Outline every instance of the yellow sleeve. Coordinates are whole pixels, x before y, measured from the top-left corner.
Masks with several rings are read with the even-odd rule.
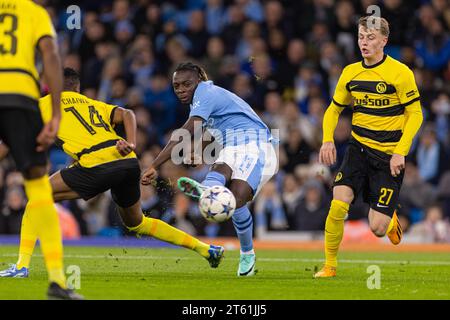
[[[53,26],[51,19],[47,12],[42,6],[36,5],[35,7],[36,9],[33,16],[34,18],[34,41],[37,45],[40,39],[45,36],[49,36],[56,39],[56,33]]]
[[[412,71],[408,69],[402,76],[397,90],[401,103],[405,106],[404,117],[405,117],[402,136],[394,151],[394,153],[406,156],[408,155],[412,142],[420,127],[423,121],[423,116],[420,101],[420,97],[414,77],[414,75]]]
[[[401,72],[398,80],[397,81],[396,90],[397,90],[400,102],[405,106],[411,104],[413,100],[417,102],[420,96],[415,80],[413,72],[408,68],[406,66],[404,72]]]
[[[340,113],[344,110],[344,108],[350,104],[352,97],[350,93],[347,89],[348,77],[348,70],[346,73],[347,68],[345,68],[342,73],[336,86],[335,92],[332,101],[326,111],[324,115],[323,122],[323,136],[322,143],[329,142],[334,142],[334,132],[337,125]]]
[[[48,95],[39,99],[39,106],[42,118],[44,123],[48,123],[50,121],[52,114],[52,106],[51,102],[50,95]]]
[[[322,143],[329,142],[334,142],[334,132],[337,125],[340,114],[344,109],[343,107],[336,105],[333,100],[325,112],[323,119],[323,136]]]

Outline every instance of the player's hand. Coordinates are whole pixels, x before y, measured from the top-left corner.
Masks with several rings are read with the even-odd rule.
[[[135,150],[135,145],[124,140],[119,140],[116,144],[116,148],[121,155],[124,156],[128,155],[130,153]]]
[[[333,142],[327,142],[323,143],[320,149],[319,156],[319,162],[322,164],[329,166],[333,165],[336,161],[336,150],[335,146]]]
[[[151,166],[149,168],[145,170],[141,178],[141,183],[144,185],[149,185],[157,177],[157,173],[156,169]]]
[[[405,158],[403,155],[397,154],[394,153],[390,161],[390,168],[391,174],[393,177],[397,177],[405,167]]]
[[[49,122],[45,124],[43,128],[39,134],[36,140],[38,145],[36,149],[39,152],[45,151],[47,149],[54,143],[56,138],[59,127],[60,121],[60,116],[54,116]]]

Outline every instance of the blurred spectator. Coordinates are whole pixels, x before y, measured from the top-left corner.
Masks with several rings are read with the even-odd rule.
[[[206,24],[206,28],[207,32],[211,35],[217,35],[221,33],[224,27],[225,21],[225,8],[222,0],[206,0],[207,4],[205,12]]]
[[[429,206],[435,201],[437,195],[433,186],[429,183],[423,180],[418,169],[414,163],[408,161],[406,164],[404,180],[400,191],[399,202],[402,206],[399,210],[399,215],[407,216],[409,221],[414,223],[424,218],[424,209]]]
[[[286,174],[283,181],[282,198],[286,213],[289,229],[295,228],[296,222],[295,210],[298,203],[303,195],[304,189],[303,191],[301,187],[297,178],[292,174]]]
[[[237,43],[237,39],[241,38],[243,25],[245,21],[245,15],[242,7],[235,4],[229,7],[227,13],[227,21],[225,26],[221,35],[224,40],[227,54],[234,54],[236,47]]]
[[[237,74],[234,78],[232,85],[232,91],[250,105],[252,106],[256,104],[256,100],[255,100],[253,92],[253,88],[251,84],[251,81],[250,76],[244,73]]]
[[[20,232],[22,218],[25,210],[26,202],[26,197],[24,192],[22,188],[18,187],[12,187],[7,190],[1,212],[0,217],[0,233],[9,234],[19,234]]]
[[[285,36],[289,38],[292,37],[292,24],[290,20],[285,18],[285,13],[282,4],[278,1],[268,0],[270,1],[265,2],[264,7],[264,12],[265,18],[262,24],[262,28],[265,38],[268,38],[271,30],[276,29],[280,30]]]
[[[175,122],[176,110],[178,106],[178,101],[173,91],[171,83],[168,80],[165,74],[157,73],[150,80],[150,86],[144,93],[144,105],[150,112],[153,121],[158,124],[158,129],[160,134],[164,134],[171,128],[172,128]]]
[[[336,3],[336,24],[332,31],[336,40],[336,45],[344,52],[344,56],[349,60],[354,60],[356,53],[357,44],[355,40],[356,39],[355,35],[357,32],[357,25],[356,21],[355,10],[351,2],[347,0],[341,0]]]
[[[397,47],[405,44],[411,41],[411,31],[413,30],[412,23],[413,19],[411,19],[412,13],[409,6],[405,5],[403,0],[386,0],[382,2],[381,11],[384,18],[386,18],[390,25],[390,30],[388,46],[393,46]],[[394,48],[388,48],[391,52],[389,53],[393,54],[394,58],[398,58],[398,51],[393,51]]]
[[[202,57],[205,53],[209,35],[205,29],[204,22],[204,16],[203,11],[199,10],[195,10],[190,13],[188,29],[185,33],[186,37],[190,43],[190,47],[189,54],[194,58],[198,58]]]
[[[282,199],[276,191],[276,186],[273,181],[269,181],[266,185],[264,185],[254,203],[255,226],[257,235],[262,236],[267,230],[284,230],[288,228],[287,219],[282,203]]]
[[[290,89],[294,88],[294,79],[298,70],[303,62],[307,59],[306,54],[306,47],[304,42],[300,39],[292,39],[288,44],[286,53],[286,57],[279,62],[277,69],[277,78],[283,90]]]
[[[446,152],[441,143],[437,139],[437,134],[434,125],[430,124],[426,124],[423,129],[423,131],[420,136],[420,139],[415,156],[416,157],[420,175],[422,179],[435,185],[438,183],[441,173],[447,170],[448,166],[448,162]]]
[[[289,130],[289,136],[286,142],[283,146],[282,150],[286,153],[287,163],[283,166],[283,170],[289,173],[293,173],[297,165],[302,164],[308,164],[313,150],[309,144],[304,140],[301,133],[299,129],[294,127]]]
[[[251,21],[247,21],[243,24],[242,37],[238,42],[236,47],[235,54],[240,61],[243,62],[247,60],[256,58],[256,56],[252,55],[251,46],[252,40],[256,39],[261,37],[260,28],[257,22]]]
[[[428,32],[424,36],[416,45],[416,51],[418,55],[423,61],[424,66],[432,70],[436,71],[445,66],[450,59],[450,38],[448,34],[445,30],[441,21],[435,18],[428,22],[425,26]]]
[[[308,231],[319,231],[324,229],[326,218],[328,214],[329,204],[330,199],[326,197],[323,189],[323,185],[318,181],[312,179],[303,186],[304,191],[303,192],[304,195],[302,199],[295,208],[295,230]]]
[[[448,221],[443,219],[443,213],[442,209],[440,205],[433,205],[427,208],[424,221],[422,221],[412,226],[411,227],[408,234],[409,236],[416,237],[422,242],[450,242],[450,225]]]
[[[442,201],[445,218],[450,221],[450,173],[448,170],[446,173],[442,175],[442,177],[438,186],[437,192],[438,200]]]
[[[202,61],[203,66],[208,72],[209,79],[214,81],[219,78],[221,65],[224,57],[225,51],[224,43],[220,37],[210,37],[207,44],[206,57]]]
[[[101,81],[99,86],[98,99],[99,100],[109,103],[111,100],[113,92],[112,91],[112,84],[115,79],[123,75],[122,59],[118,56],[114,56],[109,58],[106,60],[103,68],[102,73]]]

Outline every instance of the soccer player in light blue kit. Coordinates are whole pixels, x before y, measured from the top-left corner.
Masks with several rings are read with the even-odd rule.
[[[218,157],[214,162],[204,181],[200,183],[194,180],[184,177],[179,179],[178,186],[186,194],[194,199],[199,199],[204,189],[215,185],[227,186],[236,198],[236,209],[232,220],[240,242],[241,250],[238,272],[238,276],[251,276],[255,274],[255,254],[253,246],[253,220],[247,205],[257,194],[261,188],[278,170],[278,161],[275,147],[278,142],[271,134],[268,128],[246,102],[231,92],[215,85],[209,81],[205,72],[202,68],[189,62],[179,64],[174,73],[172,82],[175,93],[183,104],[190,104],[190,113],[189,118],[182,128],[192,136],[196,136],[198,128],[203,131],[207,129],[221,146]],[[141,182],[146,185],[156,178],[158,168],[166,161],[170,159],[174,147],[180,144],[180,140],[171,139],[147,170],[143,174]]]

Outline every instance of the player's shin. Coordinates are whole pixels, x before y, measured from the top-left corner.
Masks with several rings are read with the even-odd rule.
[[[17,269],[21,269],[24,267],[28,269],[30,264],[31,257],[33,253],[36,241],[37,241],[37,235],[33,226],[30,220],[29,206],[27,204],[22,220],[20,235],[20,239],[19,256],[17,263]]]
[[[132,227],[127,227],[130,231],[135,232],[139,235],[145,235],[150,236],[155,238],[175,245],[184,247],[195,251],[207,259],[209,256],[209,245],[182,231],[171,226],[163,221],[156,219],[150,218],[143,216],[142,222],[138,226]]]
[[[61,232],[59,222],[52,195],[52,191],[48,176],[46,175],[40,178],[25,181],[25,188],[28,199],[27,211],[29,215],[27,220],[40,240],[41,248],[43,253],[50,282],[55,282],[63,288],[66,288],[66,281],[63,269],[63,253]]]
[[[349,204],[339,200],[332,200],[330,210],[326,220],[325,229],[325,254],[326,260],[325,265],[332,267],[337,267],[337,255],[339,247],[343,237],[344,229],[344,220],[348,212],[349,208]]]
[[[233,224],[237,233],[240,243],[242,253],[253,253],[253,238],[252,240],[253,232],[253,220],[250,212],[247,206],[245,205],[236,209],[232,217]]]

